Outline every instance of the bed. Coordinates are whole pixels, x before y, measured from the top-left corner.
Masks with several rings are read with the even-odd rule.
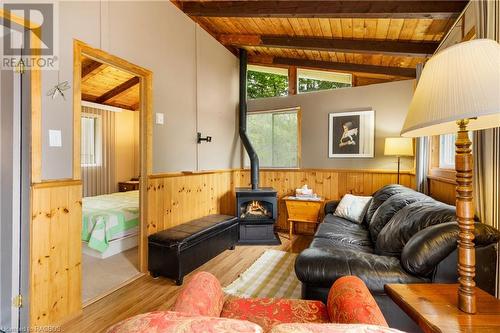
[[[139,225],[139,191],[128,191],[83,198],[82,231],[83,253],[96,257],[105,258],[137,246]]]

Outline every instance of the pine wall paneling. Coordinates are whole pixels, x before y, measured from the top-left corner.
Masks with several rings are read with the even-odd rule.
[[[456,182],[446,179],[432,178],[428,178],[429,186],[429,195],[437,200],[451,205],[455,205],[456,195]]]
[[[81,300],[81,242],[80,238],[82,225],[81,216],[82,204],[81,200],[82,186],[80,181],[54,181],[35,184],[32,187],[32,195],[30,238],[30,323],[31,327],[50,325],[60,322],[80,312],[82,307]]]
[[[233,170],[216,171],[192,173],[178,173],[158,174],[149,177],[147,186],[148,204],[147,233],[148,235],[183,223],[190,220],[212,214],[223,214],[234,215],[235,200],[234,199],[235,175]]]
[[[340,199],[344,194],[349,193],[357,195],[371,195],[377,190],[383,186],[389,184],[397,183],[397,173],[389,171],[363,170],[341,170],[319,169],[263,169],[260,173],[260,186],[266,187],[269,186],[275,188],[278,192],[278,201],[279,203],[277,228],[281,230],[288,230],[288,227],[285,202],[282,200],[285,196],[294,194],[296,189],[306,184],[327,201]],[[236,171],[236,182],[237,186],[250,186],[249,170],[243,170],[241,171]],[[401,184],[415,189],[415,179],[413,174],[409,172],[403,172],[401,175]],[[309,224],[296,223],[296,233],[313,233],[312,226]]]
[[[148,235],[205,215],[218,213],[231,215],[235,215],[235,197],[234,188],[250,186],[249,170],[222,170],[200,173],[174,173],[153,175],[149,177],[147,190],[148,200],[148,213],[147,230]],[[298,187],[307,184],[319,195],[328,200],[340,199],[344,194],[349,193],[360,195],[370,195],[385,184],[397,183],[397,174],[389,171],[309,169],[305,170],[285,169],[263,169],[260,173],[260,187],[273,187],[278,191],[279,209],[278,230],[288,230],[285,202],[282,197],[293,194]],[[401,177],[401,183],[406,186],[414,188],[414,176],[408,172],[404,172]],[[311,232],[306,225],[297,224],[297,232]]]

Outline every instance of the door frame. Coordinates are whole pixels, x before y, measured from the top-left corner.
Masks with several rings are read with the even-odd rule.
[[[19,307],[11,309],[11,315],[17,323],[13,323],[13,329],[29,327],[29,313],[31,309],[31,290],[30,286],[31,268],[30,262],[31,252],[31,231],[30,227],[31,205],[26,199],[31,201],[32,183],[40,182],[41,158],[41,138],[40,134],[41,126],[41,71],[36,60],[29,69],[20,67],[21,71],[18,78],[20,86],[20,112],[18,116],[19,128],[13,130],[21,146],[28,145],[30,149],[20,150],[15,149],[15,153],[24,164],[20,164],[20,171],[16,174],[22,177],[13,192],[13,196],[22,195],[13,200],[13,207],[19,208],[17,214],[20,223],[13,232],[12,249],[18,251],[13,256],[14,261],[18,261],[16,267],[13,266],[12,278],[17,280],[12,283],[12,293],[21,296],[18,300]],[[0,18],[24,29],[23,33],[35,36],[39,26],[24,18],[16,15],[0,7]],[[30,38],[33,48],[39,47],[40,42],[39,38]],[[39,51],[32,50],[31,56],[36,59],[40,56]],[[30,240],[26,243],[24,239]],[[13,216],[16,215],[13,210]]]
[[[147,201],[147,190],[148,176],[152,174],[152,85],[153,73],[149,70],[131,63],[121,58],[91,46],[81,41],[74,39],[73,46],[73,162],[73,180],[81,180],[81,158],[80,154],[81,142],[81,82],[82,56],[88,57],[100,62],[130,73],[140,78],[140,147],[140,196],[139,200],[140,214],[139,243],[139,270],[143,273],[147,273]]]

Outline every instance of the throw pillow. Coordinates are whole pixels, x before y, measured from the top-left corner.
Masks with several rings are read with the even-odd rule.
[[[336,209],[334,215],[341,217],[358,224],[362,223],[370,202],[372,198],[371,196],[357,196],[349,194],[345,194]]]

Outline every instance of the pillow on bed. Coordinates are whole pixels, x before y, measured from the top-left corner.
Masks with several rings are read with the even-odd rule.
[[[334,215],[338,216],[358,224],[362,223],[370,202],[372,198],[371,196],[357,196],[350,194],[346,194],[342,199],[338,205],[335,211]]]

